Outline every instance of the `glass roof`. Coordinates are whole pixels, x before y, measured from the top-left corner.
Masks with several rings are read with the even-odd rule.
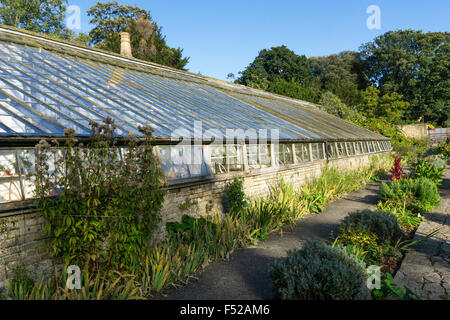
[[[99,122],[106,117],[113,118],[117,126],[116,135],[125,137],[131,134],[139,136],[138,126],[152,125],[155,137],[170,138],[176,131],[180,136],[193,137],[194,123],[201,121],[203,131],[214,130],[226,136],[226,130],[267,130],[270,139],[270,129],[277,129],[279,139],[308,140],[337,139],[385,139],[384,137],[328,114],[313,104],[277,96],[264,92],[139,61],[134,59],[130,60],[103,52],[20,32],[0,26],[0,136],[63,136],[64,128],[72,128],[80,136],[89,136],[90,120]]]

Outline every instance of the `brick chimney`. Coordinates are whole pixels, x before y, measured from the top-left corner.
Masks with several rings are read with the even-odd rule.
[[[121,32],[120,35],[121,39],[121,43],[120,54],[128,58],[132,58],[133,57],[132,54],[130,40],[130,34],[127,32]]]

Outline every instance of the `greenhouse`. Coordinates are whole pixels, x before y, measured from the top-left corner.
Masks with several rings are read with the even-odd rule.
[[[341,159],[345,162],[349,159],[388,151],[392,149],[387,138],[328,114],[319,106],[253,89],[87,47],[81,46],[2,26],[0,30],[0,203],[31,199],[33,195],[33,184],[28,178],[38,155],[34,147],[42,139],[64,139],[64,130],[71,127],[80,139],[89,140],[91,121],[100,122],[106,118],[112,118],[117,127],[115,133],[118,141],[126,141],[128,137],[142,135],[137,128],[151,125],[157,152],[171,189],[222,181],[234,176],[252,176],[297,169]],[[200,161],[182,162],[174,161],[193,148],[200,149]],[[181,140],[189,144],[177,145]],[[200,123],[200,137],[197,131]]]

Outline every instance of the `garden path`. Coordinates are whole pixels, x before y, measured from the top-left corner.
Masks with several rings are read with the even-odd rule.
[[[419,239],[432,232],[437,229],[440,229],[434,236],[412,247],[413,248],[405,257],[399,270],[398,270],[394,279],[398,283],[402,283],[412,290],[423,299],[432,300],[446,300],[450,299],[450,167],[447,167],[444,177],[443,183],[440,187],[440,192],[442,200],[441,205],[432,212],[425,215],[426,221],[422,223],[416,231],[414,239]]]
[[[248,247],[235,251],[227,261],[217,261],[205,268],[201,274],[197,275],[198,279],[191,279],[187,285],[180,288],[171,288],[165,291],[165,297],[153,297],[157,299],[186,300],[244,300],[271,299],[275,296],[268,274],[268,264],[277,258],[286,256],[286,250],[299,248],[308,240],[315,239],[325,241],[329,240],[330,232],[337,233],[337,229],[343,218],[353,211],[367,209],[376,205],[378,189],[380,182],[370,184],[364,189],[353,192],[342,198],[329,204],[322,213],[316,215],[312,214],[304,217],[292,228],[284,228],[282,234],[274,234],[266,241],[261,243],[256,247]]]

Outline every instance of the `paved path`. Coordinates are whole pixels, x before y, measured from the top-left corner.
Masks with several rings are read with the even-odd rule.
[[[285,229],[282,235],[274,234],[265,242],[260,243],[258,247],[240,249],[234,252],[228,261],[217,261],[206,267],[204,271],[198,275],[198,280],[192,280],[186,286],[176,289],[168,289],[166,299],[177,299],[181,300],[188,299],[196,300],[217,299],[229,300],[244,299],[272,299],[275,295],[267,272],[268,264],[275,259],[286,255],[286,250],[300,247],[308,240],[315,239],[327,241],[331,231],[337,234],[337,228],[343,218],[350,212],[363,209],[376,205],[379,182],[370,185],[365,189],[354,192],[337,201],[330,203],[322,213],[317,215],[312,214],[303,218],[292,229]]]
[[[450,167],[447,168],[443,183],[440,189],[442,200],[441,205],[432,212],[426,215],[426,221],[421,224],[417,230],[415,235],[415,239],[419,239],[437,229],[440,231],[431,238],[413,247],[412,251],[406,254],[401,266],[395,277],[396,282],[404,284],[412,290],[423,299],[442,300],[450,300]]]

